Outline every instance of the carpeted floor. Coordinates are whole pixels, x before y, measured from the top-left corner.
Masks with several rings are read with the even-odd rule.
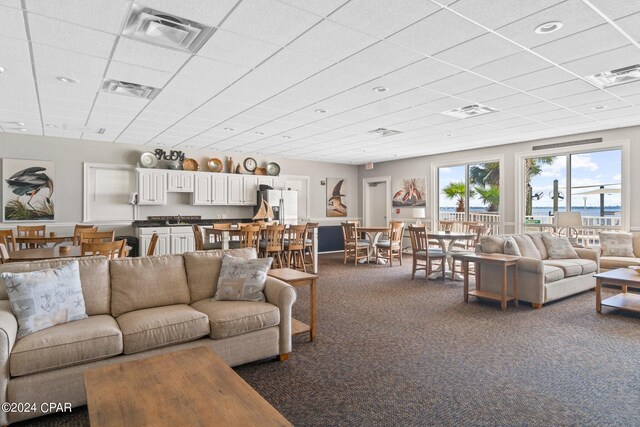
[[[294,350],[289,360],[283,363],[271,361],[238,367],[236,371],[264,397],[295,425],[331,426],[336,425],[519,425],[538,426],[561,425],[599,426],[606,425],[640,425],[640,317],[623,313],[597,315],[595,311],[595,293],[587,292],[534,310],[525,303],[502,312],[497,304],[470,299],[470,303],[463,303],[462,282],[410,280],[410,258],[405,257],[405,267],[343,265],[339,254],[321,256],[319,288],[317,340],[311,344],[306,336],[294,336]],[[70,415],[40,418],[20,425],[88,426],[86,408],[78,408]],[[308,314],[308,287],[300,288],[293,315],[304,320]]]

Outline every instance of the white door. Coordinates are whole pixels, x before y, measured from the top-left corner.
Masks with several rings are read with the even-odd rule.
[[[388,219],[387,217],[389,200],[388,199],[387,181],[377,181],[375,182],[365,182],[366,223],[365,226],[376,227],[384,227],[388,226]]]

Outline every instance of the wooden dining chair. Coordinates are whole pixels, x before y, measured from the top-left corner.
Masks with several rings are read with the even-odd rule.
[[[149,244],[147,252],[147,256],[154,256],[155,254],[155,250],[159,236],[157,233],[153,233],[151,238]]]
[[[489,234],[491,228],[481,223],[474,225],[469,226],[469,233],[475,234],[475,237],[473,239],[469,239],[467,245],[466,249],[460,249],[454,248],[454,253],[462,253],[466,252],[471,253],[475,252],[475,248],[479,243],[482,236]],[[456,263],[460,263],[460,270],[462,270],[462,261],[452,258],[451,265],[452,277],[456,276],[455,275],[456,269]],[[475,263],[469,263],[469,275],[475,276]]]
[[[438,270],[433,270],[433,261],[440,261],[440,269],[442,272],[442,279],[444,282],[445,276],[445,269],[446,255],[440,250],[434,249],[430,249],[428,245],[427,233],[427,229],[425,225],[408,225],[409,233],[411,241],[413,262],[412,269],[412,279],[414,279],[417,271],[421,270],[425,270],[425,281],[428,280],[430,274]]]
[[[284,242],[284,251],[288,267],[296,269],[301,269],[306,273],[306,266],[304,260],[305,243],[307,234],[307,227],[306,223],[301,225],[291,225],[288,227],[287,236]]]
[[[240,230],[239,241],[229,242],[235,244],[229,247],[233,248],[255,248],[257,253],[260,251],[261,227],[257,224],[243,224]]]
[[[28,226],[23,226],[17,225],[17,237],[46,237],[46,225]],[[36,248],[38,245],[35,243],[27,243],[22,245],[23,248]]]
[[[284,244],[285,225],[269,225],[264,232],[264,239],[260,241],[259,245],[260,249],[260,254],[264,257],[273,256],[274,260],[273,267],[275,267],[277,261],[278,268],[283,268],[282,258],[281,256]]]
[[[352,222],[346,222],[341,224],[343,233],[344,251],[344,264],[346,264],[348,258],[353,257],[354,259],[354,264],[357,265],[359,259],[366,259],[369,264],[369,258],[370,242],[367,240],[359,238],[359,234],[357,230],[357,225]]]
[[[197,251],[204,250],[204,241],[201,227],[197,224],[193,224],[192,226],[192,230],[194,235],[195,249]]]
[[[115,241],[115,230],[110,231],[101,231],[103,232],[98,231],[94,232],[90,231],[86,232],[80,232],[80,243],[106,243]]]
[[[11,252],[15,251],[20,249],[16,243],[15,236],[12,229],[8,230],[0,230],[0,243],[3,243],[5,245],[5,249]]]
[[[438,221],[438,226],[439,230],[444,231],[452,231],[456,221],[452,220],[442,220]]]
[[[399,259],[401,267],[403,265],[402,252],[402,242],[405,224],[404,222],[391,221],[388,233],[389,240],[379,240],[375,245],[375,258],[377,264],[379,258],[385,259],[389,260],[389,266],[392,266],[393,258],[396,257]]]
[[[0,243],[0,263],[2,263],[2,264],[10,262],[9,258],[9,254],[7,248],[7,247],[4,243]]]
[[[105,256],[110,259],[120,258],[124,256],[124,252],[126,240],[117,240],[119,241],[107,242],[85,242],[84,240],[81,244],[81,252],[82,256],[87,256],[100,255]]]
[[[304,256],[305,260],[305,264],[309,265],[313,268],[314,261],[315,255],[315,246],[316,248],[315,239],[315,230],[319,227],[319,223],[311,223],[306,223],[307,227],[305,242]]]
[[[81,242],[81,233],[94,233],[98,232],[98,226],[80,224],[76,224],[74,228],[72,244],[75,246],[79,246]]]

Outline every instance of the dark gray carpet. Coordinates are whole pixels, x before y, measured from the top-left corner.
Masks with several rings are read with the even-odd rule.
[[[502,312],[496,303],[474,300],[464,304],[461,282],[410,280],[409,257],[403,267],[342,265],[341,255],[321,255],[317,340],[311,344],[306,336],[294,337],[294,351],[288,361],[281,363],[271,361],[238,367],[236,371],[295,425],[331,426],[336,425],[516,425],[540,426],[559,425],[640,425],[640,317],[623,313],[596,315],[594,292],[587,292],[534,310],[525,303]],[[87,425],[85,408],[80,408],[71,415],[42,418],[22,425],[49,425],[74,426]],[[305,287],[300,289],[293,315],[303,320],[308,314],[309,289]]]

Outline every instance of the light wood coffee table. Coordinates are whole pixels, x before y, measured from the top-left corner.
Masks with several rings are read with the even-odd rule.
[[[154,426],[291,426],[289,422],[211,350],[204,346],[191,349],[124,363],[105,366],[87,371],[84,376],[91,427],[120,426]]]
[[[624,310],[636,312],[640,312],[640,295],[627,292],[628,287],[636,288],[640,288],[640,274],[637,274],[634,270],[626,268],[620,268],[593,275],[596,279],[596,311],[601,314],[602,305]],[[602,301],[602,284],[616,285],[621,286],[622,292],[614,296],[608,298]]]

